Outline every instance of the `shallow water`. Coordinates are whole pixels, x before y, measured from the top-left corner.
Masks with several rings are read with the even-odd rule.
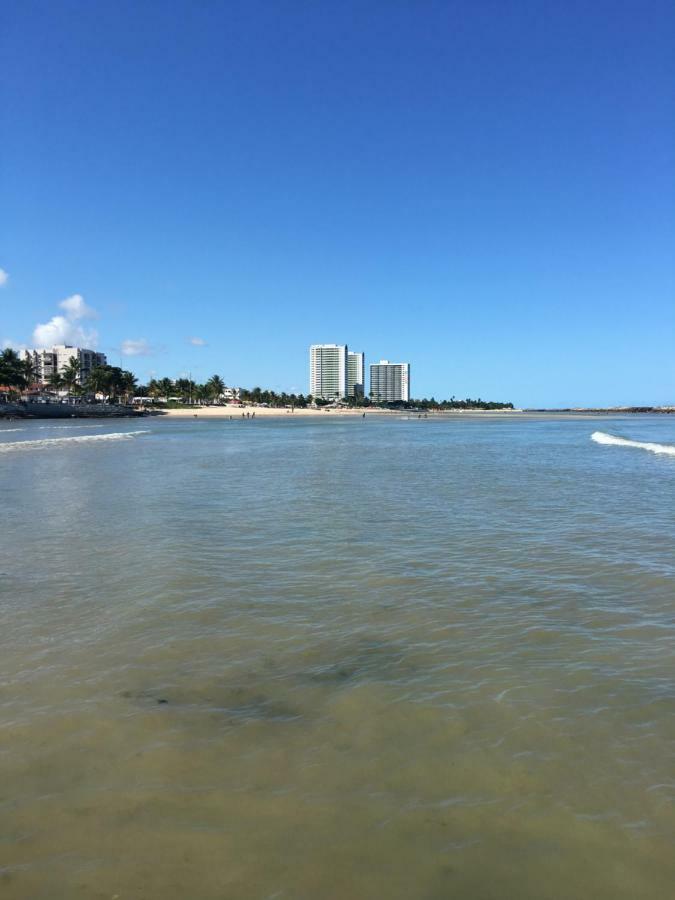
[[[522,900],[672,898],[675,826],[675,457],[590,439],[598,431],[642,443],[675,445],[675,417],[405,419],[105,422],[101,426],[28,422],[0,424],[1,533],[0,582],[0,885],[3,899],[76,898],[346,900],[350,898],[518,898]],[[63,440],[117,434],[110,440]]]

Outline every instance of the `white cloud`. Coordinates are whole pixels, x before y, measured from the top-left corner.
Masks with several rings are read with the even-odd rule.
[[[92,348],[96,346],[99,337],[95,330],[86,330],[63,316],[54,316],[48,323],[38,324],[33,333],[33,344],[38,347],[49,347],[59,344],[64,344]]]
[[[5,285],[8,281],[9,279],[9,275],[4,269],[0,268],[0,287]]]
[[[53,316],[47,323],[41,323],[36,326],[33,333],[33,342],[36,347],[48,347],[58,344],[64,344],[92,348],[96,347],[98,340],[98,335],[95,329],[86,329],[78,324],[79,319],[96,317],[96,312],[91,308],[87,306],[82,296],[76,293],[59,302],[59,306],[66,314]]]
[[[202,338],[198,337],[189,337],[188,342],[192,345],[198,347],[202,347],[207,346],[207,341]]]
[[[65,311],[67,318],[71,321],[75,321],[84,318],[97,318],[97,313],[85,303],[84,298],[79,294],[75,294],[68,297],[59,303],[59,307]]]
[[[121,353],[125,356],[145,356],[152,355],[153,349],[146,339],[142,338],[138,339],[127,339],[122,342],[121,347]]]

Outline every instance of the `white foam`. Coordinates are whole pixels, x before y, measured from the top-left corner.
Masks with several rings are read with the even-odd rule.
[[[10,428],[6,429],[4,428],[0,428],[0,434],[8,433],[13,432],[18,432],[26,430],[27,429],[21,428]]]
[[[634,441],[598,431],[591,434],[591,439],[597,443],[607,445],[622,446],[646,450],[654,453],[675,456],[675,446],[671,445],[649,442]]]
[[[66,437],[46,438],[27,441],[0,442],[0,453],[23,450],[38,449],[46,449],[55,445],[68,445],[74,443],[86,443],[121,440],[129,440],[139,435],[150,433],[148,429],[129,432],[119,432],[100,435],[90,435]]]
[[[70,423],[66,424],[46,425],[36,426],[36,428],[40,430],[50,429],[72,429],[93,428],[110,427],[110,421],[104,421],[94,424],[74,424]]]

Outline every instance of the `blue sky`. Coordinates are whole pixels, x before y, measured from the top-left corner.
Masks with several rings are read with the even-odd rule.
[[[413,396],[480,396],[529,406],[675,402],[675,8],[670,0],[403,2],[190,2],[26,3],[6,10],[0,39],[3,127],[0,143],[0,267],[8,276],[0,287],[0,340],[31,345],[34,333],[97,336],[98,347],[140,376],[220,373],[229,384],[307,391],[307,346],[313,342],[346,342],[372,360],[410,361]]]

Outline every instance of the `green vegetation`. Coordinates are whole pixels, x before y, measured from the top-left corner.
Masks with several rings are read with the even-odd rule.
[[[272,390],[263,390],[259,387],[255,387],[251,390],[245,389],[241,389],[240,394],[240,398],[243,402],[247,402],[265,404],[271,407],[278,407],[293,406],[303,408],[311,404],[314,400],[310,395],[278,393]]]
[[[137,380],[132,372],[117,367],[105,365],[92,368],[91,372],[84,385],[84,390],[91,393],[101,393],[114,402],[123,402],[128,403],[130,399],[135,393],[137,386]]]
[[[147,397],[161,401],[169,407],[202,403],[226,403],[228,399],[225,395],[227,388],[221,376],[214,374],[204,383],[199,383],[186,378],[172,380],[168,378],[153,379],[146,385],[139,386],[136,391],[136,396]],[[258,387],[251,389],[241,389],[238,398],[245,403],[263,404],[272,407],[294,407],[304,408],[313,402],[311,395],[280,393],[270,390],[264,390]]]
[[[30,384],[33,378],[32,363],[21,359],[18,353],[10,347],[0,351],[0,385],[8,388],[13,392],[19,392],[27,388]]]
[[[410,401],[398,401],[389,403],[375,401],[368,397],[344,398],[342,404],[355,408],[374,408],[409,409],[430,411],[471,410],[491,410],[514,409],[513,403],[507,402],[486,401],[480,398],[476,399],[467,398],[459,401],[454,396],[447,400],[438,401],[434,398],[411,399]],[[329,402],[317,400],[317,405],[324,405]]]
[[[63,385],[67,390],[69,394],[80,393],[80,386],[79,382],[80,376],[80,364],[78,358],[72,357],[60,373]]]
[[[142,386],[137,389],[136,395],[150,397],[171,405],[178,405],[205,402],[217,403],[227,401],[222,397],[226,388],[223,379],[216,374],[202,384],[183,378],[173,381],[167,378],[152,380],[146,386]],[[487,410],[512,409],[514,404],[467,398],[460,401],[453,396],[450,400],[417,399],[407,402],[379,403],[367,397],[343,398],[341,404],[355,408],[369,408],[416,409],[429,411],[467,410],[474,409]],[[239,392],[239,399],[244,403],[259,404],[271,407],[290,407],[305,408],[312,405],[321,406],[328,406],[332,401],[301,394],[283,392],[279,393],[256,386],[251,389],[241,388]]]
[[[115,402],[128,400],[135,392],[137,381],[132,372],[111,366],[100,366],[93,368],[85,383],[80,384],[80,362],[74,355],[62,370],[49,376],[46,384],[53,390],[65,390],[71,395],[101,393]],[[22,358],[15,350],[8,348],[0,352],[0,385],[7,387],[14,393],[19,394],[35,382],[36,378],[32,362]]]
[[[457,400],[454,396],[449,400],[436,401],[433,397],[429,399],[422,399],[410,400],[405,406],[408,408],[439,411],[456,410],[470,410],[474,409],[483,410],[491,410],[514,409],[513,403],[507,402],[485,401],[480,398],[476,399],[467,398],[463,400]]]
[[[93,368],[85,384],[79,385],[79,362],[74,356],[62,371],[51,376],[48,383],[52,389],[67,389],[69,394],[103,394],[114,402],[128,402],[132,396],[147,397],[171,406],[177,406],[204,403],[225,403],[226,386],[222,377],[215,373],[202,385],[186,377],[173,380],[169,378],[153,379],[146,385],[139,385],[132,372],[113,366],[100,366]],[[448,400],[437,401],[434,397],[393,403],[378,403],[367,397],[344,398],[342,404],[356,408],[377,408],[410,409],[429,411],[513,409],[514,404],[467,398],[460,401],[453,396]],[[257,386],[251,389],[240,388],[239,399],[245,403],[261,404],[271,407],[291,407],[304,408],[311,405],[326,406],[331,402],[307,395],[266,390]],[[19,392],[29,386],[34,379],[31,363],[23,360],[12,348],[0,352],[0,384]]]

